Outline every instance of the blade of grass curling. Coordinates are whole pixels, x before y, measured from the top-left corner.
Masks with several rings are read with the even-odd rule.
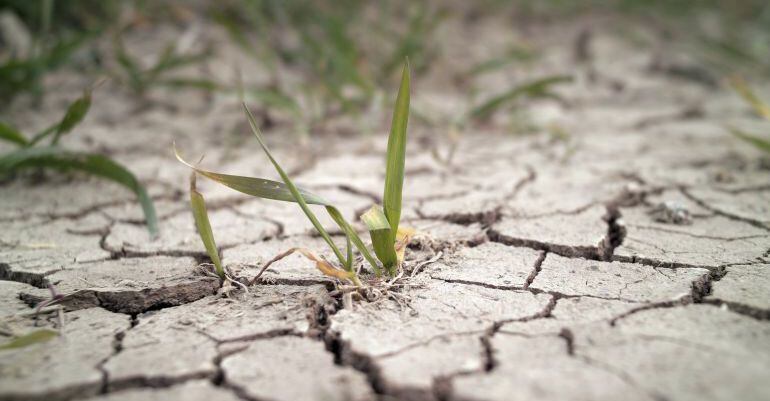
[[[730,132],[735,136],[745,141],[766,152],[770,152],[770,139],[765,139],[755,135],[749,134],[735,128],[729,127]]]
[[[224,174],[208,171],[200,168],[186,161],[179,153],[174,145],[175,156],[178,160],[198,173],[212,180],[242,193],[260,198],[297,203],[288,188],[284,183],[265,179]],[[306,203],[326,206],[330,204],[321,197],[306,190],[298,187],[297,189],[302,196]]]
[[[11,126],[0,121],[0,138],[9,142],[17,144],[22,146],[27,145],[28,141],[20,132]]]
[[[406,136],[409,113],[410,93],[410,77],[408,58],[404,65],[401,82],[394,109],[388,142],[387,153],[386,175],[383,202],[384,213],[390,225],[392,240],[395,240],[394,236],[397,231],[400,220],[403,182],[404,178],[405,158]]]
[[[342,265],[346,266],[351,265],[345,259],[343,255],[311,210],[297,188],[292,182],[288,176],[273,157],[263,140],[261,136],[261,132],[256,123],[255,119],[244,102],[243,107],[246,113],[251,128],[261,147],[269,159],[280,176],[296,202],[311,222],[315,228],[331,248]]]
[[[396,275],[395,267],[398,261],[393,241],[392,240],[393,236],[390,225],[381,207],[377,205],[373,205],[368,211],[361,216],[361,219],[367,227],[372,241],[372,245],[377,256],[391,276]]]
[[[208,216],[205,201],[201,193],[197,191],[196,184],[196,173],[192,172],[190,179],[190,199],[194,220],[200,237],[205,247],[207,252],[215,267],[217,275],[222,279],[226,278],[221,262]]]
[[[532,97],[540,97],[549,95],[548,89],[553,85],[561,83],[572,82],[572,76],[552,76],[521,84],[499,95],[493,97],[470,111],[469,116],[476,119],[484,119],[488,117],[506,103],[524,95]]]
[[[46,167],[61,170],[68,170],[72,169],[82,171],[111,180],[131,190],[137,197],[143,210],[147,226],[152,237],[157,236],[158,231],[156,214],[154,205],[146,190],[131,172],[123,166],[103,155],[67,151],[57,147],[47,146],[45,147],[28,147],[17,150],[0,157],[0,173],[6,173],[16,170],[32,167]]]

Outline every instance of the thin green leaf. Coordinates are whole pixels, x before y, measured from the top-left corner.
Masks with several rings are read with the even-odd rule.
[[[247,92],[266,105],[272,107],[288,111],[297,116],[301,115],[301,109],[295,100],[276,89],[267,88],[265,89],[252,89]]]
[[[201,193],[196,190],[195,173],[193,173],[190,180],[190,198],[193,215],[199,235],[205,247],[207,252],[215,267],[217,275],[224,280],[225,275],[219,255],[218,249],[216,245],[213,233],[208,216],[205,201]]]
[[[193,165],[182,158],[175,146],[174,151],[177,159],[198,173],[217,182],[242,193],[261,198],[275,200],[290,202],[296,202],[290,190],[284,183],[265,179],[241,176],[222,174],[205,170]],[[321,197],[304,189],[298,188],[299,192],[306,203],[326,206],[331,205]]]
[[[487,118],[504,105],[522,96],[527,96],[531,98],[542,97],[556,97],[548,91],[553,85],[572,81],[572,76],[552,76],[524,83],[490,99],[470,111],[470,117],[477,119],[483,119]]]
[[[110,180],[124,186],[136,194],[143,210],[149,231],[153,237],[158,234],[157,219],[153,203],[145,189],[131,172],[123,166],[102,155],[67,151],[57,147],[29,147],[14,151],[0,157],[0,173],[8,173],[16,170],[33,167],[45,167],[60,170],[81,170]]]
[[[39,329],[21,336],[16,337],[12,340],[4,344],[0,345],[0,350],[17,349],[48,341],[58,336],[58,332],[48,329]]]
[[[508,50],[505,54],[500,57],[496,57],[480,63],[474,66],[467,74],[475,76],[495,71],[516,62],[530,61],[537,57],[537,53],[533,50],[524,46],[514,46]]]
[[[391,276],[395,275],[395,267],[397,263],[397,255],[394,247],[393,236],[390,225],[381,207],[377,205],[373,205],[368,211],[361,216],[361,219],[367,227],[372,241],[372,245],[377,256]]]
[[[216,91],[222,89],[221,85],[212,80],[195,78],[171,78],[167,79],[163,79],[156,82],[157,85],[181,89],[197,89],[209,92]]]
[[[166,72],[189,65],[196,64],[205,60],[210,57],[212,53],[208,48],[198,53],[188,54],[177,54],[175,43],[167,47],[157,63],[150,69],[145,72],[149,81],[153,81]]]
[[[350,265],[349,261],[346,261],[344,256],[323,227],[314,214],[309,208],[307,203],[297,187],[293,183],[285,172],[274,158],[263,140],[259,129],[254,117],[246,105],[242,104],[245,111],[253,133],[257,139],[260,145],[278,173],[289,191],[302,210],[322,237],[332,249],[338,259],[343,266]]]
[[[91,101],[91,90],[85,90],[83,96],[71,103],[57,128],[51,143],[53,145],[57,144],[61,136],[68,133],[81,122],[90,109]]]
[[[744,80],[738,77],[736,77],[730,80],[730,83],[734,89],[746,102],[750,104],[756,113],[761,117],[770,120],[770,105],[765,103],[755,94]]]
[[[87,88],[82,96],[69,105],[68,110],[59,122],[52,125],[37,134],[28,142],[27,146],[32,146],[38,143],[52,134],[56,134],[50,144],[55,145],[61,136],[71,131],[76,125],[80,123],[87,113],[90,108],[91,102],[91,91]]]
[[[21,133],[11,126],[0,121],[0,139],[2,139],[23,146],[27,145],[28,141]]]
[[[56,131],[59,125],[59,123],[57,122],[38,133],[31,139],[27,145],[28,146],[33,146]]]
[[[113,41],[113,46],[115,50],[116,60],[128,76],[128,84],[134,91],[139,92],[144,91],[144,82],[142,78],[142,73],[138,63],[127,51],[125,47],[121,36],[117,35]]]
[[[385,184],[383,200],[384,212],[391,227],[392,237],[398,230],[401,213],[402,192],[404,176],[406,139],[409,112],[410,94],[410,78],[408,59],[404,64],[401,82],[394,109],[388,142]]]
[[[288,186],[284,183],[258,178],[229,175],[217,173],[201,169],[184,160],[175,148],[174,149],[177,159],[200,174],[240,192],[260,198],[298,203]],[[353,242],[356,247],[373,267],[375,273],[379,273],[375,259],[369,254],[362,240],[342,216],[338,209],[319,196],[301,188],[295,187],[306,203],[325,206],[327,212],[335,222],[348,236],[348,240]],[[340,263],[349,269],[352,261],[349,257],[340,259]]]
[[[752,134],[749,134],[735,128],[730,127],[729,129],[732,134],[741,139],[753,145],[759,149],[765,152],[770,152],[770,139],[766,139]]]
[[[357,233],[344,218],[337,208],[330,206],[326,207],[327,212],[337,224],[345,233],[349,241],[351,241],[371,266],[375,273],[375,275],[379,277],[381,273],[376,261]]]

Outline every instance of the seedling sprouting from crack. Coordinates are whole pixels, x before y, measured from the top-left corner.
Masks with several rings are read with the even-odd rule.
[[[738,77],[731,79],[730,83],[734,89],[753,109],[758,116],[770,122],[770,106],[764,102],[755,94],[744,80]],[[734,127],[728,127],[731,133],[737,137],[751,144],[757,148],[765,152],[770,153],[770,136],[763,137],[759,135],[747,133]]]
[[[326,275],[351,282],[357,286],[361,285],[354,264],[353,246],[362,255],[376,276],[381,277],[383,268],[392,278],[396,276],[404,257],[404,251],[411,235],[411,231],[400,227],[402,192],[404,176],[406,139],[410,98],[410,82],[409,65],[405,63],[394,110],[388,143],[385,185],[382,207],[375,205],[360,217],[370,233],[374,257],[357,233],[345,219],[337,207],[316,194],[296,186],[269,150],[253,116],[245,104],[244,109],[252,130],[260,146],[281,178],[282,182],[258,178],[222,174],[201,169],[185,161],[174,148],[177,159],[192,169],[197,173],[240,192],[260,198],[298,203],[303,212],[337,258],[336,264],[307,249],[295,248],[288,250],[263,266],[262,272],[273,262],[296,252],[313,261],[318,269]],[[225,278],[202,196],[196,189],[192,180],[191,197],[193,213],[201,238],[221,278]],[[337,246],[308,205],[322,205],[346,237],[345,252]]]
[[[0,139],[15,144],[18,148],[0,156],[0,177],[13,174],[24,169],[51,169],[61,171],[81,171],[113,181],[131,190],[137,197],[143,210],[148,228],[152,236],[157,235],[157,219],[153,203],[146,190],[132,173],[128,169],[109,158],[100,154],[66,150],[59,145],[60,139],[73,130],[83,119],[90,109],[92,88],[85,90],[82,96],[70,104],[61,120],[31,137],[26,136],[10,125],[0,121]],[[48,144],[40,145],[47,140]]]

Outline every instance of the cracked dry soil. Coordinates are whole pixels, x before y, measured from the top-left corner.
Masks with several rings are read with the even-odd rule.
[[[208,132],[229,133],[243,121],[235,99],[193,95],[161,94],[178,109],[129,113],[131,98],[113,87],[100,93],[79,135],[82,149],[103,149],[138,173],[155,199],[161,221],[161,238],[149,241],[138,205],[120,187],[93,179],[51,177],[41,185],[20,179],[0,185],[0,316],[3,336],[39,327],[57,327],[63,334],[52,341],[17,350],[0,351],[0,400],[356,400],[769,400],[770,366],[770,173],[759,154],[724,133],[721,122],[748,118],[731,94],[648,71],[650,53],[606,34],[594,32],[592,70],[600,79],[582,79],[559,90],[567,103],[535,102],[527,107],[536,121],[556,122],[570,132],[570,143],[554,142],[545,135],[511,135],[505,121],[495,121],[462,136],[453,165],[444,167],[429,155],[439,129],[411,123],[403,222],[421,233],[408,249],[407,280],[397,298],[357,303],[347,309],[333,296],[334,284],[297,255],[279,261],[246,293],[218,296],[219,281],[201,274],[196,266],[207,261],[185,201],[188,170],[174,161],[169,147],[173,139],[191,154],[207,153],[207,164],[219,171],[272,177],[268,164],[255,159],[256,147],[246,141],[235,147]],[[292,246],[325,250],[295,205],[251,199],[201,180],[224,263],[241,277],[253,277],[262,263]],[[379,196],[386,138],[321,134],[311,146],[324,149],[309,161],[295,158],[289,127],[279,124],[266,132],[277,154],[300,182],[337,204],[352,220]],[[562,26],[539,39],[550,56],[538,66],[541,72],[559,72],[577,26]],[[461,97],[440,83],[416,78],[413,106],[419,108]],[[690,224],[675,224],[654,214],[661,202],[678,202],[691,216]],[[50,283],[64,295],[62,321],[52,307],[35,316],[33,306],[47,298]],[[64,94],[88,78],[63,72],[56,76]],[[32,127],[47,125],[39,117],[19,111],[21,120]],[[56,110],[64,97],[53,91],[43,110]],[[491,89],[510,78],[494,73],[482,85]],[[693,107],[703,111],[696,118],[669,118]],[[508,32],[499,21],[490,20],[490,32]],[[623,82],[622,90],[607,84],[610,78]]]

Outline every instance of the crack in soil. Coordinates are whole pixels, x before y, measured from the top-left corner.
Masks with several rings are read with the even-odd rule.
[[[691,194],[687,187],[681,187],[680,192],[686,197],[700,206],[716,214],[735,221],[740,221],[761,229],[768,231],[770,231],[770,227],[761,221],[736,215],[732,213],[726,212],[718,208],[713,207],[703,200]]]
[[[511,237],[503,234],[493,229],[489,229],[487,233],[490,241],[499,243],[510,246],[519,247],[524,247],[556,254],[560,256],[571,258],[581,258],[595,260],[603,260],[598,247],[588,246],[575,246],[556,244],[530,239]]]
[[[709,274],[702,276],[691,283],[691,290],[690,294],[685,295],[673,300],[654,302],[639,306],[612,318],[608,322],[610,326],[615,326],[617,322],[628,317],[640,312],[653,309],[670,308],[688,305],[694,303],[701,303],[706,295],[710,293],[713,281],[718,281],[725,274],[714,273],[710,272]]]
[[[707,299],[702,301],[701,303],[713,305],[719,307],[726,307],[729,311],[761,321],[766,321],[770,320],[770,310],[760,308],[746,304],[718,299]]]
[[[103,209],[136,203],[136,199],[122,199],[114,200],[93,204],[89,206],[75,211],[59,213],[49,212],[23,214],[11,217],[0,217],[0,222],[4,222],[25,221],[30,219],[39,218],[44,219],[37,225],[50,223],[57,220],[77,220],[88,216],[94,213],[103,213]],[[151,196],[152,201],[176,201],[180,200],[182,196],[182,192],[177,193]]]
[[[102,382],[99,394],[106,394],[110,392],[110,377],[109,372],[104,366],[114,357],[122,352],[123,348],[123,340],[128,332],[138,325],[138,318],[136,314],[130,316],[130,325],[126,330],[122,330],[115,334],[113,341],[113,353],[98,363],[97,368],[102,374]]]
[[[621,219],[622,215],[618,207],[611,205],[606,205],[607,213],[604,218],[608,226],[606,237],[602,240],[600,248],[600,257],[605,261],[610,261],[616,248],[622,244],[627,234],[627,231]]]
[[[763,238],[767,238],[767,235],[755,235],[732,237],[723,237],[708,235],[690,233],[690,232],[683,231],[661,227],[650,226],[640,225],[632,225],[634,224],[628,226],[631,227],[642,230],[658,231],[682,235],[694,238],[717,240],[728,242],[752,239]]]
[[[434,216],[424,214],[420,208],[415,209],[416,213],[421,219],[443,221],[460,225],[467,226],[476,223],[481,224],[483,228],[487,228],[497,222],[502,218],[502,206],[497,206],[491,210],[468,213],[452,213],[444,215],[438,215]]]
[[[536,261],[533,270],[527,278],[523,287],[524,290],[529,289],[530,285],[533,283],[537,276],[540,272],[542,268],[542,265],[545,260],[547,256],[547,251],[541,251],[541,252]]]
[[[617,369],[605,363],[581,354],[578,354],[573,356],[588,365],[604,371],[616,377],[628,385],[638,390],[655,401],[670,401],[668,397],[651,390],[647,390],[634,380],[632,376],[626,372],[620,369]]]
[[[11,281],[27,284],[37,288],[41,288],[44,289],[48,287],[49,282],[46,277],[60,271],[60,268],[49,270],[41,273],[20,271],[13,271],[12,267],[7,263],[0,262],[0,280]]]

